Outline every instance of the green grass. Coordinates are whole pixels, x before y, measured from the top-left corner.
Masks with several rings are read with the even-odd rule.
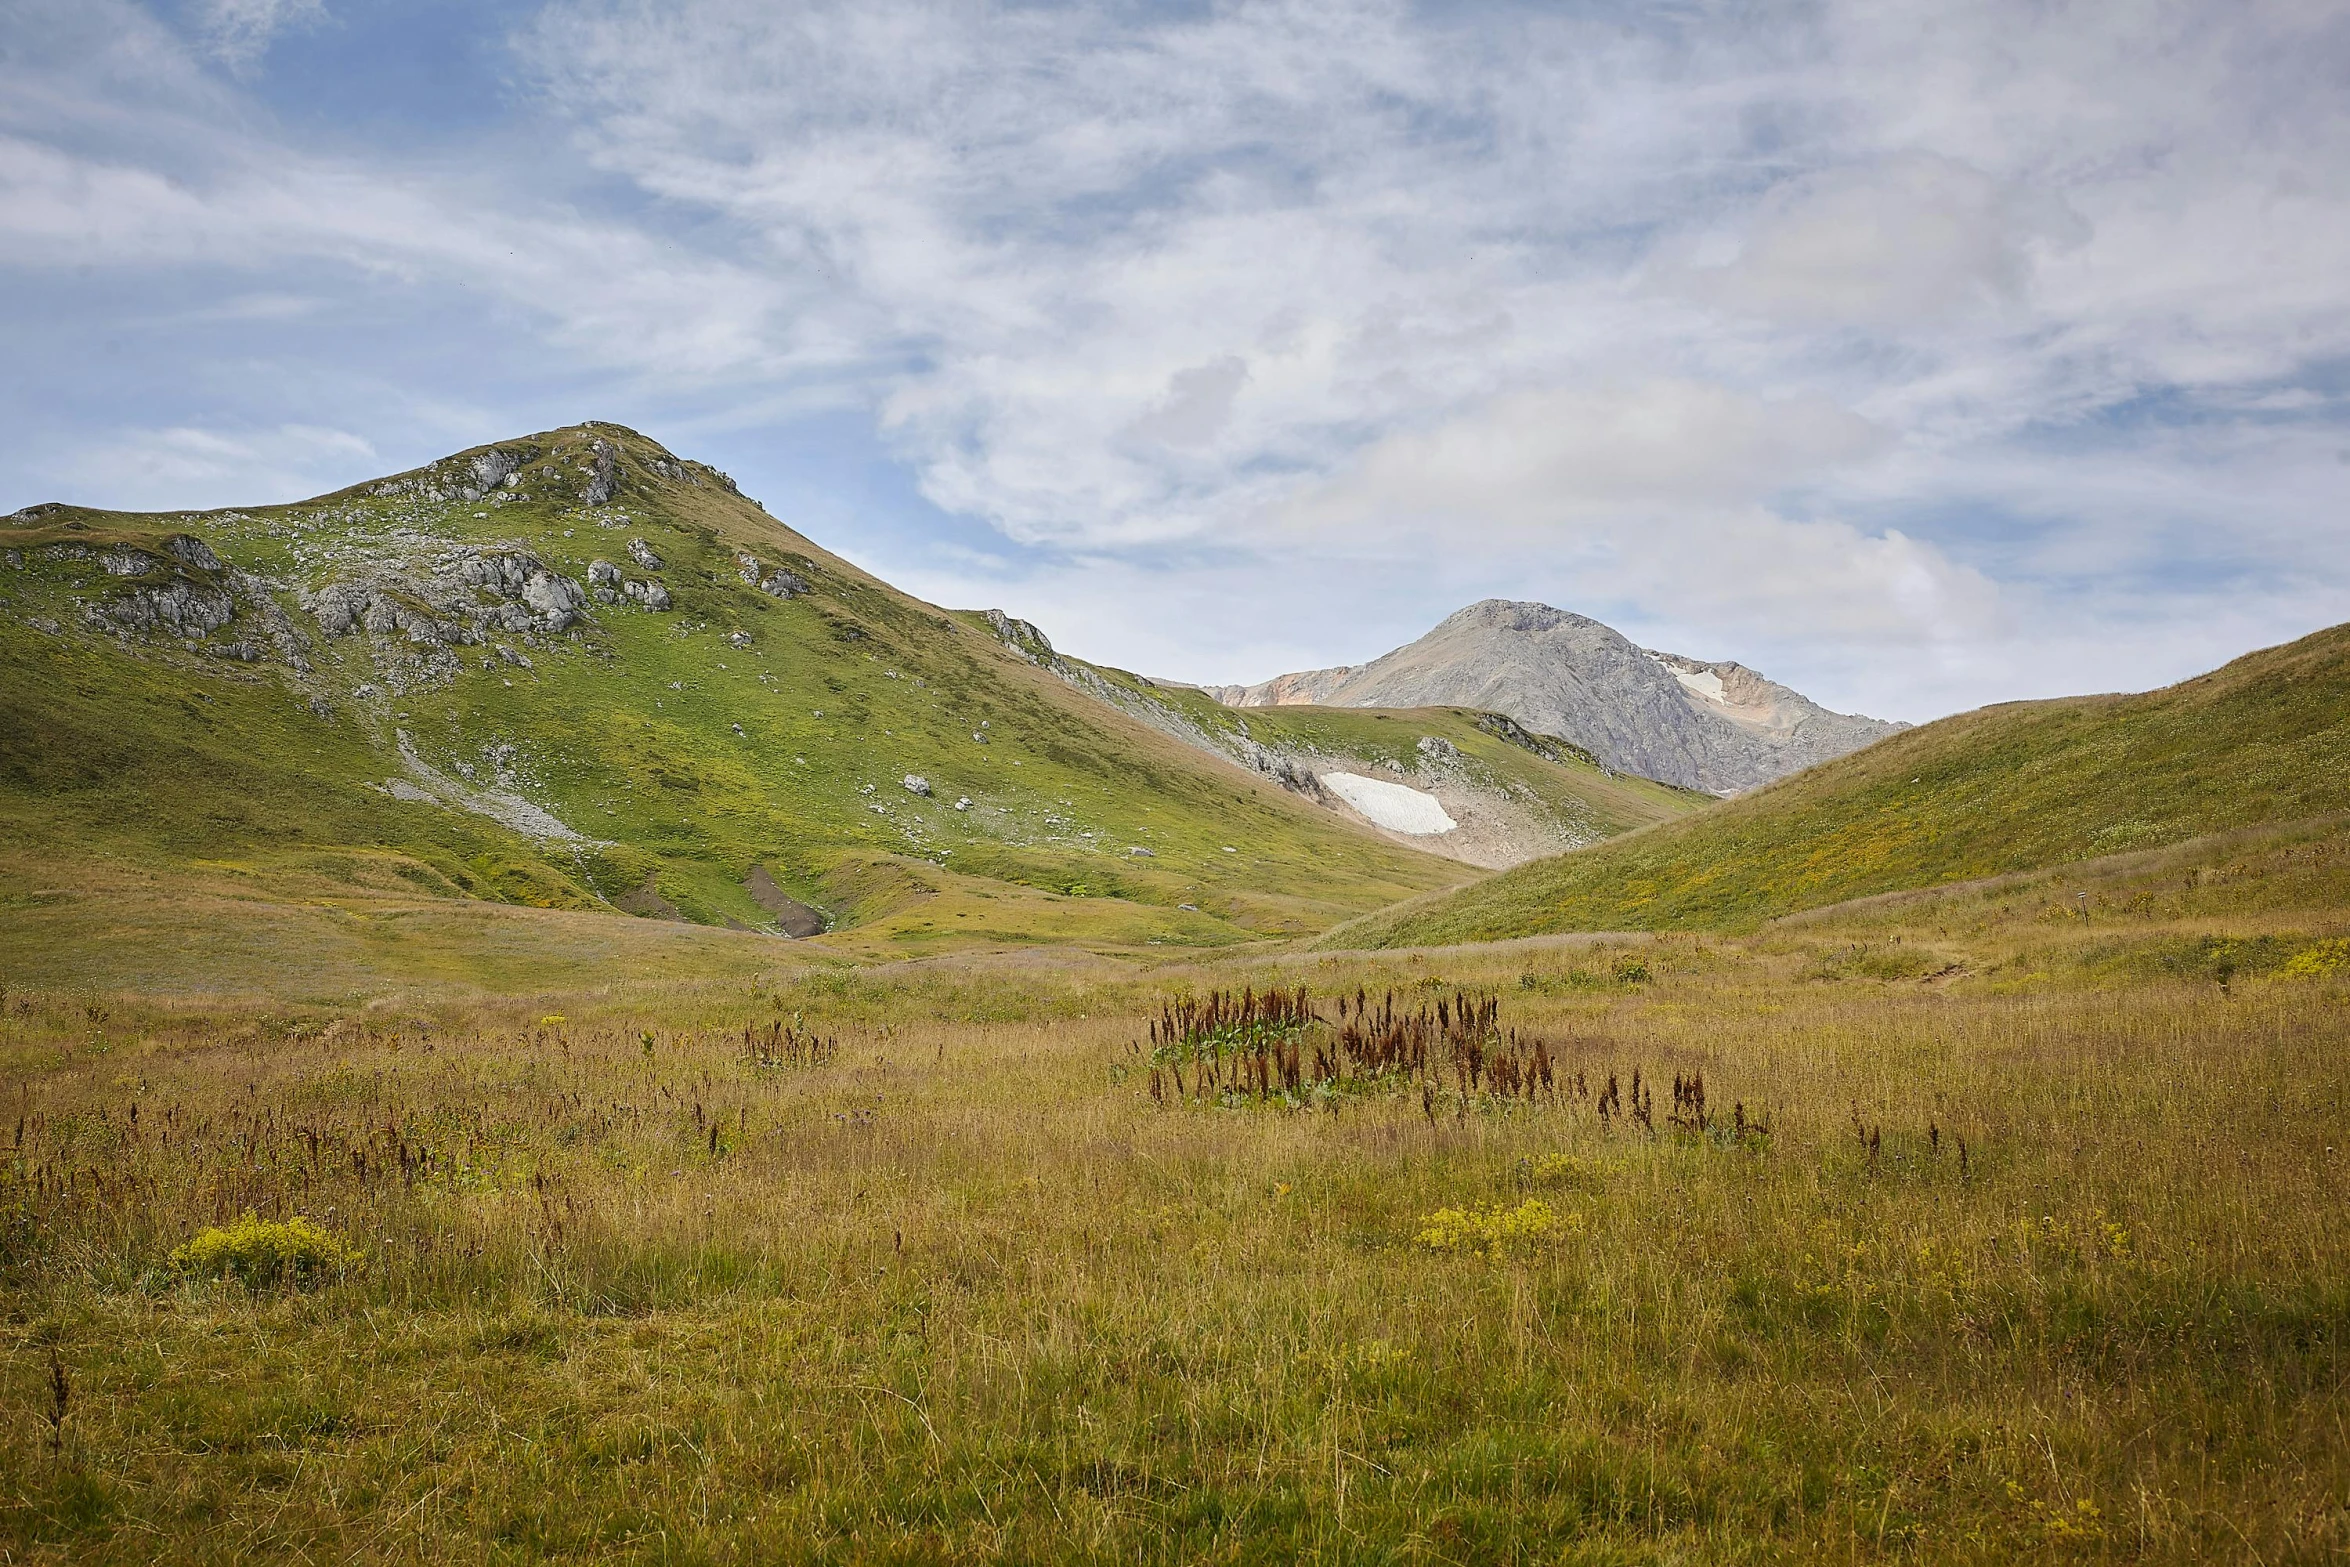
[[[0,1551],[19,1561],[390,1559],[669,1561],[2333,1561],[2350,1549],[2350,1441],[2342,1426],[2350,1311],[2342,1040],[2350,964],[2295,960],[2349,949],[2350,835],[2268,829],[1823,913],[1752,937],[1545,938],[1450,953],[1242,954],[1162,964],[1037,953],[692,978],[648,948],[566,995],[423,985],[372,1007],[13,984],[0,999],[0,1076],[26,1129],[0,1147]],[[1160,998],[1208,985],[1500,995],[1504,1023],[1553,1038],[1570,1073],[1653,1084],[1655,1130],[1596,1115],[1588,1092],[1528,1103],[1367,1091],[1316,1109],[1155,1105],[1135,1046]],[[304,1218],[355,1257],[267,1283],[174,1260],[251,1209],[262,1223]],[[1766,1133],[1674,1128],[1668,1085],[1694,1073]],[[762,1066],[740,1030],[796,1021],[839,1042],[820,1065]],[[478,905],[515,924],[656,931],[658,922]],[[2172,960],[2227,943],[2281,959],[2229,977]]]
[[[1585,850],[1525,865],[1461,891],[1436,895],[1352,923],[1323,938],[1331,946],[1391,946],[1488,940],[1567,930],[1753,929],[1768,919],[1861,897],[2089,859],[2242,827],[2350,810],[2350,630],[2337,628],[2242,658],[2214,673],[2148,694],[1995,706],[1908,731],[1752,794]]]
[[[606,909],[622,898],[702,924],[768,924],[743,881],[760,864],[788,891],[855,928],[849,947],[914,952],[985,943],[1216,946],[1312,931],[1364,910],[1462,879],[1459,866],[1397,846],[1136,723],[1006,652],[988,633],[865,577],[714,484],[696,488],[625,466],[622,495],[601,513],[545,496],[495,507],[348,491],[290,507],[158,516],[55,511],[0,537],[22,564],[0,570],[0,869],[18,892],[72,859],[205,878],[220,869],[299,898],[328,885],[559,908]],[[481,667],[486,648],[466,648],[454,680],[419,690],[395,637],[319,639],[292,591],[349,576],[349,559],[405,530],[433,544],[514,542],[575,577],[641,535],[662,555],[675,613],[597,608],[593,629],[527,649],[531,667]],[[232,565],[286,583],[279,601],[314,637],[312,674],[209,657],[164,638],[121,639],[88,630],[78,605],[121,590],[91,563],[50,559],[45,545],[157,544],[183,530],[200,536]],[[447,806],[392,798],[402,732],[425,760],[449,775],[502,747],[520,791],[595,843],[541,843]],[[732,562],[739,547],[796,570],[814,591],[783,602],[743,585]],[[567,462],[594,433],[639,460],[660,449],[612,425],[529,438]],[[927,800],[901,787],[908,773],[931,780]]]

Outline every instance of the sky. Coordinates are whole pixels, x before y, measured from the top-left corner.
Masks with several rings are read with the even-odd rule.
[[[1376,657],[1480,597],[1534,599],[1601,618],[1647,646],[1747,664],[1836,708],[1916,721],[1997,700],[2158,686],[2350,616],[2350,8],[2334,3],[2011,0],[1062,4],[941,0],[0,0],[0,511],[43,500],[151,510],[290,501],[490,441],[593,418],[620,422],[720,469],[817,543],[936,603],[1010,610],[1079,655],[1160,676],[1218,683]]]

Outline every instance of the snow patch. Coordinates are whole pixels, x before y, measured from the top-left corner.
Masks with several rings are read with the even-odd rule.
[[[1436,835],[1454,830],[1457,826],[1436,796],[1395,783],[1343,772],[1329,772],[1319,775],[1322,784],[1373,823],[1388,830],[1414,835]]]
[[[1711,671],[1687,671],[1660,658],[1655,661],[1665,668],[1684,688],[1715,702],[1727,704],[1728,700],[1721,678]]]

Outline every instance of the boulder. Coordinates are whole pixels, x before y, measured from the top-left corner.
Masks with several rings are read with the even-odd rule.
[[[469,465],[474,482],[473,488],[479,492],[486,492],[506,484],[520,466],[520,460],[513,454],[500,449],[493,449],[473,456]]]
[[[566,578],[542,569],[530,577],[521,591],[522,601],[539,615],[544,629],[559,632],[570,626],[587,604],[586,596],[579,585]]]
[[[657,571],[663,568],[663,561],[651,548],[644,539],[636,538],[628,541],[626,548],[630,559],[641,568],[648,571]]]

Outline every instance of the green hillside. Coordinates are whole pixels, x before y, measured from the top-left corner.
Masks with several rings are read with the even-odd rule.
[[[1104,678],[1152,701],[1225,746],[1244,740],[1282,755],[1339,759],[1407,775],[1428,770],[1428,740],[1441,741],[1457,754],[1459,769],[1487,787],[1541,800],[1563,828],[1594,840],[1685,815],[1711,802],[1714,796],[1606,769],[1581,748],[1556,737],[1532,734],[1496,714],[1457,708],[1380,709],[1286,706],[1240,710],[1225,706],[1195,689],[1149,682],[1123,671],[1102,669]]]
[[[979,616],[954,616],[892,590],[778,523],[719,474],[614,425],[589,424],[463,452],[426,468],[290,506],[146,516],[35,506],[0,523],[0,833],[0,948],[26,949],[106,922],[83,903],[137,871],[155,900],[245,898],[310,908],[373,900],[476,900],[802,934],[828,924],[827,946],[902,952],[977,942],[1211,946],[1297,934],[1465,878],[1463,867],[1395,844],[1105,705],[1007,646]],[[1582,773],[1506,745],[1514,772],[1576,808]],[[1614,810],[1606,831],[1663,813]]]
[[[1877,893],[1925,887],[2179,842],[2206,833],[2350,810],[2350,628],[2339,627],[2242,658],[2215,672],[2154,693],[2000,705],[1929,724],[1756,792],[1671,822],[1355,921],[1322,938],[1328,946],[1395,946],[1487,940],[1570,930],[1747,929],[1773,917]]]

